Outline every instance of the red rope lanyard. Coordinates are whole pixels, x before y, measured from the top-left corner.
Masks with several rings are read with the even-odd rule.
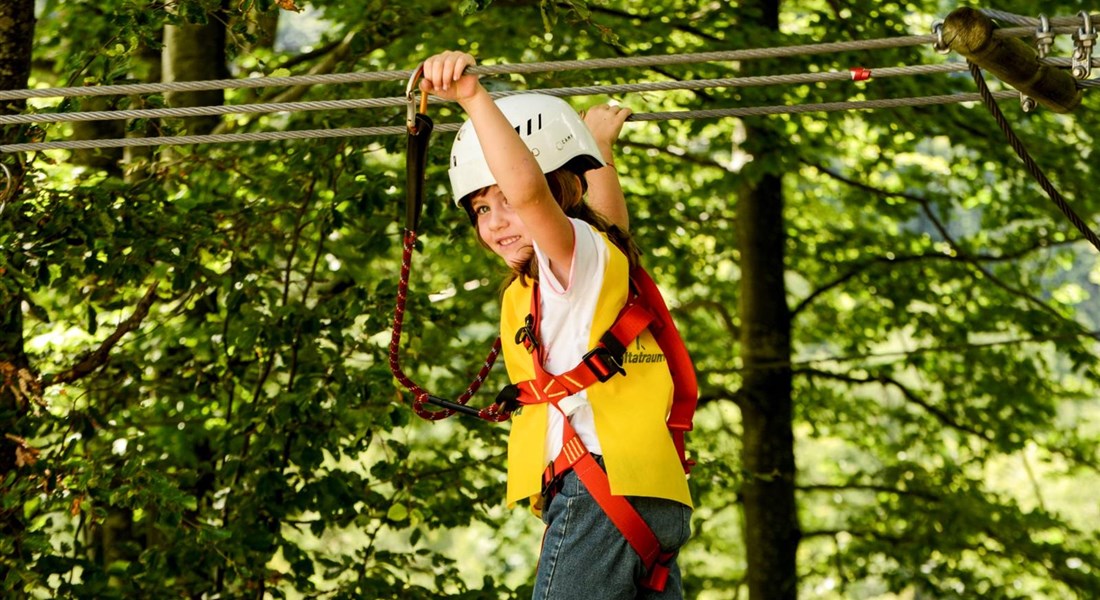
[[[427,145],[433,126],[431,119],[426,116],[426,96],[422,95],[419,113],[415,109],[413,97],[414,85],[422,72],[419,68],[410,78],[406,93],[409,103],[407,126],[408,130],[407,161],[407,206],[406,223],[403,241],[403,255],[391,339],[389,347],[389,364],[391,372],[402,385],[414,394],[413,411],[422,418],[433,421],[449,417],[458,412],[490,421],[497,422],[507,420],[511,413],[497,403],[481,409],[467,406],[468,401],[478,390],[488,375],[500,352],[501,342],[498,336],[480,370],[464,392],[454,402],[433,396],[410,379],[401,368],[399,361],[400,339],[405,313],[413,250],[417,236],[416,230],[423,199],[423,185]],[[438,410],[428,409],[425,404],[432,404],[442,408]]]

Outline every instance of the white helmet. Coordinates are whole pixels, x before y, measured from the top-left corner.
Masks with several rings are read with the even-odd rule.
[[[604,166],[604,162],[591,132],[577,113],[563,99],[539,94],[521,94],[501,98],[495,102],[535,157],[544,174],[567,166],[579,175],[587,170]],[[497,183],[488,167],[473,124],[468,119],[458,131],[451,149],[449,175],[455,203],[459,205],[462,198],[473,192]]]

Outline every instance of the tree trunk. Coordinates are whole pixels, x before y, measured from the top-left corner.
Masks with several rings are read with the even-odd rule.
[[[738,241],[741,258],[740,314],[742,323],[740,341],[744,372],[740,406],[742,414],[742,457],[745,480],[742,491],[745,519],[744,539],[747,558],[747,578],[750,600],[792,600],[797,597],[796,553],[801,535],[794,492],[795,472],[792,419],[791,322],[784,279],[786,242],[781,174],[770,172],[745,183],[739,194]],[[746,4],[744,14],[758,18],[757,26],[778,31],[779,0],[759,0]],[[756,142],[751,151],[760,163],[768,163],[763,154],[782,151],[777,139],[763,128],[755,134],[750,126],[747,138]],[[768,144],[768,139],[777,140],[777,144]]]
[[[23,374],[30,377],[28,357],[25,352],[23,333],[22,295],[11,277],[5,277],[6,281],[0,287],[0,497],[5,496],[17,481],[17,442],[6,435],[20,436],[25,426],[24,417],[27,413],[27,399],[22,399],[15,393],[16,379]],[[0,90],[25,89],[28,84],[32,52],[32,43],[35,25],[34,0],[9,0],[0,4]],[[16,502],[13,509],[0,509],[0,536],[13,542],[15,554],[4,564],[23,563],[25,549],[21,541],[26,527],[21,504]],[[11,166],[12,187],[8,202],[20,191],[23,173],[18,164]],[[25,101],[7,101],[0,104],[0,114],[17,114],[25,108]],[[19,127],[2,127],[0,131],[0,141],[12,144],[19,136]],[[9,227],[20,226],[16,211],[8,205],[3,219],[9,222]],[[0,582],[7,579],[8,567],[0,564]],[[11,249],[0,248],[5,253]],[[8,501],[3,506],[13,506]]]
[[[120,175],[119,161],[123,155],[122,148],[99,148],[95,149],[77,149],[72,151],[71,163],[107,171],[113,175]],[[79,140],[113,139],[121,137],[125,132],[125,120],[105,120],[103,121],[78,121],[72,123],[73,133],[70,139]],[[111,96],[81,98],[79,109],[83,111],[101,111],[114,109],[117,100]]]
[[[127,182],[134,183],[152,177],[155,171],[152,163],[154,156],[154,147],[148,146],[125,147],[122,161],[125,166]],[[136,68],[131,74],[134,79],[145,82],[162,82],[162,54],[160,48],[152,48],[143,43],[137,53]],[[126,133],[127,137],[154,137],[158,135],[160,128],[159,120],[150,119],[145,122],[145,127]],[[147,108],[144,95],[132,98],[134,108]]]
[[[209,80],[229,78],[225,51],[227,13],[223,3],[222,8],[209,15],[205,24],[184,23],[177,25],[166,25],[164,31],[163,68],[162,76],[164,82]],[[175,92],[165,94],[166,104],[171,107],[186,107],[220,105],[224,103],[224,90],[209,90],[194,92]],[[184,129],[186,134],[204,134],[213,130],[219,122],[219,116],[207,117],[186,118]]]
[[[6,90],[27,88],[29,78],[35,20],[34,15],[34,0],[14,0],[0,4],[0,89]],[[9,278],[9,282],[0,288],[0,362],[5,374],[28,367],[29,363],[24,348],[21,293],[14,289],[14,281]],[[16,433],[20,414],[24,411],[11,388],[12,380],[0,378],[0,477],[5,479],[15,467],[15,455],[12,441],[2,437],[3,433]],[[26,101],[7,101],[0,104],[0,114],[17,114],[24,110]],[[19,164],[11,165],[12,187],[8,201],[18,193],[22,178]],[[5,144],[13,143],[20,134],[17,126],[0,127],[0,137]],[[10,205],[5,219],[18,220]]]
[[[255,38],[249,49],[253,50],[257,49],[274,50],[277,34],[280,11],[278,8],[273,8],[263,12],[253,12],[248,22],[248,32]]]
[[[800,536],[794,493],[795,468],[793,446],[790,350],[790,317],[784,281],[784,244],[783,199],[780,175],[769,174],[742,191],[739,200],[738,228],[742,275],[740,293],[741,337],[740,341],[744,370],[741,407],[743,428],[742,441],[742,458],[745,477],[742,493],[745,515],[745,545],[747,557],[749,596],[752,600],[794,599],[797,595],[796,554]]]

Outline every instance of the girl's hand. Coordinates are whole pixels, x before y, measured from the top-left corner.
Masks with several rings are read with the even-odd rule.
[[[612,162],[611,150],[621,131],[624,122],[633,113],[629,108],[604,104],[591,107],[583,113],[584,122],[590,130],[606,161]]]
[[[446,51],[431,57],[424,61],[422,78],[420,82],[420,88],[423,92],[432,94],[441,98],[460,102],[475,95],[481,86],[476,75],[464,74],[465,69],[476,65],[476,60],[468,53],[457,51]]]

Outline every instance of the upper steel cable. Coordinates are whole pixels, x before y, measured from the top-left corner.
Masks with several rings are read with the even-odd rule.
[[[624,57],[495,65],[481,65],[469,68],[469,73],[481,75],[520,74],[541,72],[631,67],[645,67],[706,62],[739,61],[929,45],[936,41],[935,35],[916,35],[885,38],[738,50],[651,56]],[[229,89],[407,80],[415,70],[394,70],[373,72],[228,79],[214,80],[49,88],[0,91],[0,100],[14,100],[36,98],[119,95],[136,95],[167,92],[186,92]],[[1057,17],[1049,20],[1057,33],[1074,33],[1077,17]],[[1034,27],[1017,27],[998,30],[993,34],[997,37],[1026,37],[1035,35]]]
[[[746,87],[875,79],[904,76],[965,72],[967,68],[963,62],[876,68],[862,68],[849,70],[743,77],[691,80],[680,80],[538,89],[539,93],[561,97],[681,90]],[[278,112],[298,112],[322,110],[350,110],[404,106],[407,102],[406,97],[388,97],[272,103],[261,103],[144,109],[123,109],[79,112],[0,115],[0,125],[11,124],[72,122],[132,119],[182,118],[234,114],[262,114]],[[1039,60],[1040,64],[1068,69],[1072,59],[1055,57]],[[490,93],[494,98],[531,92],[525,91],[501,91]],[[1080,83],[1082,88],[1095,85],[1092,80]],[[1100,57],[1092,59],[1093,66],[1100,67]],[[429,103],[436,104],[446,102],[432,97]]]
[[[0,145],[0,152],[6,153],[64,149],[83,149],[196,144],[248,142],[299,139],[397,135],[405,134],[408,130],[404,125],[334,129],[254,132],[250,133],[198,135],[144,138],[128,138],[97,140],[77,140]],[[972,93],[906,98],[736,108],[632,114],[628,120],[637,121],[680,120],[710,118],[760,116],[776,114],[792,114],[909,107],[981,101],[980,95]],[[444,123],[435,125],[435,132],[450,132],[459,130],[461,123]],[[1014,91],[1002,91],[994,94],[997,99],[1013,98],[1018,94]]]
[[[663,91],[743,87],[860,80],[901,76],[965,72],[967,68],[964,63],[944,63],[942,64],[859,69],[866,76],[858,76],[854,70],[695,80],[680,80],[538,89],[539,93],[559,97]],[[133,109],[59,113],[40,113],[9,115],[0,115],[0,124],[47,123],[126,119],[208,116],[215,115],[375,108],[405,106],[407,97],[389,97],[276,103],[263,103],[146,109]],[[532,90],[491,92],[493,98],[526,93]],[[447,101],[432,97],[429,102],[436,105]],[[1058,59],[1067,66],[1070,59]]]

